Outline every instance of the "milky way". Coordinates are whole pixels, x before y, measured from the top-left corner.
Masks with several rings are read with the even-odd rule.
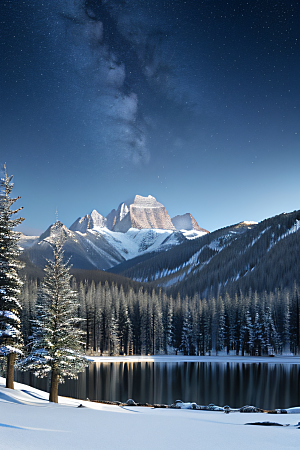
[[[52,2],[9,0],[1,3],[1,58],[0,87],[1,99],[0,164],[7,162],[8,172],[15,174],[16,188],[22,196],[28,227],[43,229],[52,221],[57,206],[66,225],[95,208],[105,215],[122,201],[137,194],[154,196],[167,207],[170,215],[191,212],[203,228],[213,229],[242,220],[260,220],[274,214],[299,208],[300,183],[297,174],[300,166],[299,123],[299,5],[289,1],[268,2],[172,0],[158,2],[151,0],[56,0]]]

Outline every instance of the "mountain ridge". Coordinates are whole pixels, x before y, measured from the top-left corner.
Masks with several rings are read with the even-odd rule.
[[[187,240],[195,239],[209,232],[199,227],[192,215],[188,213],[189,221],[187,229],[177,230],[167,212],[166,208],[152,196],[144,197],[136,195],[134,199],[121,203],[117,210],[113,209],[105,218],[94,209],[91,213],[79,218],[68,228],[58,221],[50,226],[37,238],[21,236],[20,245],[31,262],[42,267],[47,259],[51,258],[52,252],[50,244],[57,230],[62,234],[64,241],[64,247],[65,259],[70,259],[71,264],[76,268],[80,268],[88,270],[97,269],[106,270],[112,267],[144,253],[165,251]]]
[[[176,230],[180,231],[180,229],[208,232],[206,229],[200,228],[193,216],[189,213],[176,216],[171,219],[164,205],[158,202],[155,197],[150,195],[147,197],[136,195],[133,200],[129,200],[125,202],[120,203],[117,209],[112,209],[105,218],[94,209],[91,213],[79,218],[70,226],[70,230],[84,232],[90,229],[97,227],[103,228],[107,227],[109,230],[113,231],[126,233],[130,228],[143,229],[155,229]],[[175,225],[172,221],[175,220]],[[180,222],[181,226],[178,225]]]
[[[149,282],[154,286],[168,289],[175,295],[179,292],[183,295],[191,296],[196,293],[203,297],[217,296],[221,293],[230,292],[236,293],[250,291],[269,292],[291,286],[300,278],[300,211],[295,211],[291,213],[283,213],[258,223],[244,222],[212,232],[192,241],[186,242],[164,254],[148,255],[147,259],[142,261],[138,258],[120,264],[109,271],[126,276],[136,281]]]

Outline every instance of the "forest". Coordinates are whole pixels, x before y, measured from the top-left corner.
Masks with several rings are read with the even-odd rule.
[[[217,353],[251,355],[299,354],[300,342],[299,287],[295,282],[292,289],[277,290],[270,293],[260,293],[249,291],[246,296],[241,292],[232,296],[227,293],[206,299],[195,295],[191,297],[181,297],[179,293],[174,298],[161,289],[153,289],[149,291],[144,287],[125,285],[118,285],[114,282],[98,282],[87,280],[77,281],[73,276],[72,287],[77,293],[79,306],[77,313],[82,320],[80,325],[83,331],[86,353],[97,355],[131,355],[166,354],[209,355]],[[39,291],[38,280],[25,278],[21,295],[22,308],[21,320],[25,346],[30,343],[32,322],[35,317],[35,306],[39,301]]]

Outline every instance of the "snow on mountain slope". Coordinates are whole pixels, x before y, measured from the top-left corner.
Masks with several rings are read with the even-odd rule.
[[[125,261],[148,252],[156,252],[170,249],[171,247],[176,246],[187,240],[203,235],[203,232],[196,231],[190,232],[180,232],[171,230],[159,229],[138,229],[130,228],[126,233],[112,231],[105,227],[97,226],[90,228],[83,226],[82,231],[77,230],[75,231],[70,230],[61,223],[57,222],[46,230],[39,239],[32,240],[32,246],[24,238],[24,243],[27,243],[26,254],[33,263],[41,266],[45,266],[45,259],[51,258],[52,250],[50,244],[59,227],[65,240],[64,247],[65,258],[69,259],[73,267],[88,269],[99,268],[97,269],[105,270],[110,268]],[[77,225],[86,225],[85,219],[84,221]]]
[[[20,244],[32,262],[43,266],[46,258],[51,258],[52,252],[50,243],[58,227],[65,240],[64,247],[65,257],[71,258],[71,264],[75,267],[89,269],[96,268],[105,270],[148,252],[156,252],[167,250],[188,240],[193,240],[208,233],[207,231],[199,227],[192,215],[188,213],[182,216],[176,216],[175,221],[180,230],[175,228],[165,207],[152,196],[144,197],[137,194],[134,198],[120,204],[117,210],[113,210],[105,217],[95,210],[76,220],[69,229],[59,222],[51,226],[37,239],[28,239],[24,237]]]
[[[180,230],[184,237],[185,236],[188,240],[192,240],[205,235],[208,234],[208,231],[190,230],[186,230],[182,229]]]
[[[103,238],[123,256],[123,258],[127,260],[149,251],[155,251],[169,248],[180,243],[179,236],[171,230],[151,229],[144,229],[140,230],[131,228],[125,233],[119,232],[114,232],[106,228],[99,228],[95,227],[94,229],[88,231],[86,237],[89,241],[89,235],[100,236]]]
[[[136,276],[131,277],[136,281],[148,282],[157,281],[160,286],[169,287],[181,281],[192,274],[196,275],[208,265],[214,257],[232,244],[240,236],[257,225],[256,223],[242,222],[231,227],[211,233],[206,233],[198,232],[206,236],[204,240],[200,240],[197,246],[199,248],[186,259],[176,263],[177,257],[176,255],[170,254],[170,262],[168,263],[168,267],[152,270],[150,268],[143,270],[141,267],[142,277],[138,271]],[[186,237],[190,232],[184,232]],[[145,262],[146,266],[149,263]],[[126,272],[123,273],[127,276]]]
[[[31,247],[34,243],[38,241],[39,237],[40,236],[29,236],[25,235],[22,233],[20,233],[20,237],[19,244],[20,249],[23,250],[26,248]]]

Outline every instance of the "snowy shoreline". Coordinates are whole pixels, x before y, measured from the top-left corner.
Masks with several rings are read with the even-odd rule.
[[[217,355],[213,356],[195,356],[173,355],[162,355],[142,356],[139,355],[135,356],[87,356],[87,359],[91,362],[99,363],[100,362],[106,363],[119,362],[144,362],[167,363],[191,362],[210,363],[221,363],[225,364],[230,363],[257,364],[261,363],[268,364],[291,364],[300,365],[300,357],[287,355],[287,356],[262,357],[256,356],[221,356]]]
[[[105,448],[129,450],[134,446],[143,450],[193,448],[235,450],[242,448],[246,450],[256,448],[267,450],[299,449],[299,428],[300,414],[289,415],[257,413],[227,414],[211,411],[196,411],[189,409],[166,409],[108,405],[63,397],[59,397],[59,404],[48,403],[48,393],[20,383],[15,382],[15,390],[5,389],[5,379],[0,377],[1,448],[16,448],[20,450],[37,449],[41,450],[54,448],[67,450],[85,448]],[[267,423],[280,426],[244,426],[250,423]]]

